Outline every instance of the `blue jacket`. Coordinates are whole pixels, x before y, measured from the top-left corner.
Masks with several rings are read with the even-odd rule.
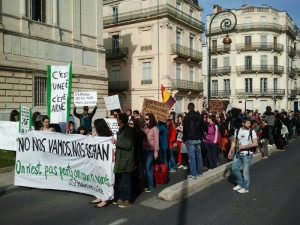
[[[168,142],[168,129],[166,123],[156,123],[156,125],[159,131],[159,143],[161,148],[166,149],[167,149],[169,145]]]

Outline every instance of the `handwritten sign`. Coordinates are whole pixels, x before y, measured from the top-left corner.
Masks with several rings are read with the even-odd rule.
[[[117,133],[119,130],[119,126],[117,120],[118,119],[115,119],[105,118],[105,120],[108,126],[112,132],[113,135],[116,140],[117,138]]]
[[[19,134],[19,123],[15,122],[4,121],[0,121],[0,149],[7,150],[16,151],[17,147],[17,143],[16,140],[18,138]]]
[[[51,123],[69,122],[70,107],[71,97],[72,75],[72,62],[70,65],[62,66],[48,66],[47,81],[47,94],[48,110],[48,114]]]
[[[224,105],[222,101],[220,100],[209,100],[209,110],[213,112],[223,112],[224,108]]]
[[[148,113],[150,113],[154,115],[159,121],[166,122],[167,119],[169,114],[169,106],[164,103],[163,103],[149,99],[144,99],[143,107],[142,110],[142,114],[145,115]]]
[[[75,106],[96,106],[97,104],[97,92],[74,92],[74,102]]]
[[[120,104],[119,97],[118,95],[114,95],[112,96],[104,97],[105,105],[106,105],[106,109],[109,110],[119,109],[121,108]]]
[[[15,170],[15,185],[37,188],[70,191],[92,195],[105,201],[113,199],[114,195],[114,175],[113,171],[114,167],[113,156],[114,152],[110,137],[99,137],[85,136],[77,134],[69,135],[64,134],[39,131],[32,131],[20,136],[17,147]]]
[[[29,108],[20,106],[19,110],[20,114],[19,121],[19,132],[22,133],[26,133],[30,130],[32,129],[32,120],[31,109]]]

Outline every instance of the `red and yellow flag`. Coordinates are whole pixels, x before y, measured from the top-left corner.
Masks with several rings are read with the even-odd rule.
[[[168,105],[170,109],[173,105],[174,105],[176,101],[175,100],[165,88],[161,83],[162,95],[162,102]]]

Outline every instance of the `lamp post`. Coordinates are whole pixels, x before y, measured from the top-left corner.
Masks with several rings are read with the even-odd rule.
[[[227,34],[225,38],[223,39],[224,49],[229,49],[230,45],[231,45],[232,41],[229,37],[228,33],[233,30],[234,30],[237,24],[237,19],[235,14],[230,10],[226,10],[217,13],[214,15],[210,22],[208,35],[209,37],[209,43],[208,54],[209,58],[208,75],[208,102],[210,101],[211,97],[211,26],[213,21],[218,15],[226,13],[228,14],[229,13],[233,15],[235,20],[233,25],[232,22],[229,18],[224,18],[220,24],[220,26],[222,33],[226,33]]]

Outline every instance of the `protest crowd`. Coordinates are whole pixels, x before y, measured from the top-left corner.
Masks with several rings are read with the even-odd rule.
[[[120,208],[125,208],[131,205],[134,200],[142,191],[149,192],[155,191],[155,185],[168,182],[169,173],[175,173],[179,168],[187,171],[186,179],[194,180],[202,176],[204,171],[212,170],[221,164],[233,159],[233,172],[237,179],[237,185],[234,189],[241,193],[249,192],[249,167],[253,154],[261,154],[262,159],[268,159],[268,147],[276,147],[279,151],[288,148],[289,139],[296,138],[300,128],[300,118],[299,113],[282,109],[280,112],[268,106],[263,114],[248,109],[243,113],[241,109],[233,108],[227,112],[212,112],[208,110],[197,111],[193,103],[189,103],[187,112],[176,114],[173,110],[166,121],[158,121],[153,114],[141,115],[138,110],[129,109],[125,112],[120,109],[106,112],[106,118],[116,119],[119,127],[116,137],[114,137],[104,118],[93,118],[97,109],[97,106],[90,113],[88,105],[83,107],[83,113],[78,113],[76,107],[73,106],[73,113],[70,117],[69,127],[65,124],[49,124],[49,117],[36,112],[32,114],[33,125],[35,130],[107,137],[112,137],[111,141],[115,146],[115,163],[114,170],[115,176],[113,204],[118,204]],[[99,208],[109,205],[108,201],[98,198],[90,202]],[[13,110],[10,117],[10,121],[19,122],[19,114],[17,110]],[[248,169],[244,167],[243,178],[239,170],[240,164],[248,165]],[[76,124],[74,116],[79,119],[80,124]]]

